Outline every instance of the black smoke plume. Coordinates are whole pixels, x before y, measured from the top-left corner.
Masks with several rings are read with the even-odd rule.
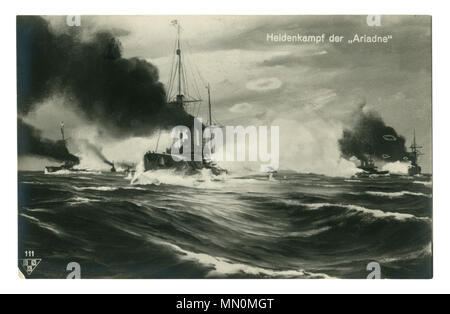
[[[99,148],[90,142],[86,140],[82,140],[82,145],[88,150],[101,160],[101,161],[110,166],[114,166],[114,163],[108,160],[104,155]]]
[[[44,157],[52,159],[56,161],[68,163],[72,165],[79,164],[80,161],[78,157],[70,153],[67,148],[64,140],[54,141],[42,138],[40,131],[22,121],[21,119],[17,119],[18,127],[18,138],[20,139],[18,142],[18,155],[31,155]]]
[[[17,21],[17,67],[18,107],[19,115],[25,115],[34,109],[40,101],[55,93],[67,95],[65,104],[79,109],[89,121],[97,123],[113,137],[142,136],[149,135],[157,129],[168,129],[177,125],[191,126],[194,119],[179,106],[168,106],[166,102],[166,91],[159,79],[158,69],[147,61],[137,58],[126,59],[122,57],[121,43],[109,32],[98,32],[92,35],[89,40],[81,40],[80,27],[68,27],[59,34],[52,32],[47,21],[41,17],[31,16],[18,16]]]
[[[362,161],[367,161],[369,157],[389,162],[402,161],[409,156],[405,146],[405,138],[398,134],[394,128],[387,126],[379,115],[374,112],[363,112],[364,104],[356,114],[356,121],[352,127],[344,130],[343,135],[339,142],[340,149],[343,157],[348,158],[355,157]]]

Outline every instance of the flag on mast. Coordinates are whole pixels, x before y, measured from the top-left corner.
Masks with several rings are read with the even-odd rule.
[[[61,128],[62,140],[64,141],[65,140],[64,131],[64,123],[62,120],[60,123]]]

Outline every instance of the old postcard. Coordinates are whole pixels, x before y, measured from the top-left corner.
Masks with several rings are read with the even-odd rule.
[[[429,279],[433,277],[432,228],[432,94],[431,16],[143,16],[17,16],[18,223],[18,270],[25,279],[155,279],[266,278],[344,279]]]

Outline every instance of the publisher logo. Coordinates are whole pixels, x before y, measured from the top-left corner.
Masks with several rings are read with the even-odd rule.
[[[26,273],[30,276],[38,266],[42,260],[43,259],[31,258],[26,258],[28,259],[23,259],[19,260],[21,263],[22,267]]]

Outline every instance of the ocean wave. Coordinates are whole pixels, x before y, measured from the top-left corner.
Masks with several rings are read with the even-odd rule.
[[[432,251],[433,253],[432,247],[432,243],[429,243],[429,244],[420,249],[410,253],[408,253],[404,255],[396,257],[386,257],[381,259],[380,262],[385,263],[391,263],[399,261],[414,260],[420,258],[422,258],[428,256],[432,256]]]
[[[120,187],[120,189],[131,190],[135,190],[146,191],[146,189],[141,187],[135,186],[123,186],[125,187]]]
[[[433,196],[422,193],[419,193],[407,191],[395,192],[388,192],[370,191],[366,191],[365,194],[367,194],[377,196],[392,198],[398,198],[409,195],[412,196],[421,196],[430,198]]]
[[[48,172],[45,168],[44,174],[49,175],[68,175],[87,174],[103,174],[99,171],[82,170],[76,171],[68,170],[66,169],[60,170],[53,172]]]
[[[39,208],[35,208],[23,207],[23,209],[29,212],[44,212],[48,213],[52,211],[48,209]]]
[[[430,221],[430,219],[426,217],[418,217],[411,214],[400,213],[394,212],[387,212],[380,210],[376,209],[372,209],[366,208],[362,206],[352,205],[335,204],[327,203],[318,203],[314,204],[303,204],[314,210],[320,209],[326,207],[336,207],[344,209],[349,211],[353,211],[360,212],[371,215],[376,218],[393,218],[400,221],[403,221],[411,219],[419,220]]]
[[[140,173],[136,173],[131,182],[132,185],[154,185],[158,186],[162,184],[183,186],[190,187],[196,187],[201,185],[203,187],[212,181],[207,182],[207,177],[203,176],[203,174],[189,175],[185,175],[184,173],[171,170],[160,169],[160,170],[142,172]]]
[[[421,184],[427,186],[432,186],[432,182],[430,181],[413,181],[414,184]]]
[[[332,228],[328,226],[317,229],[304,231],[298,232],[293,232],[289,234],[289,237],[296,237],[305,238],[312,237],[325,232],[331,230]]]
[[[45,183],[34,181],[23,181],[19,183],[23,184],[36,185],[45,185]]]
[[[137,186],[90,186],[88,187],[73,187],[75,190],[80,191],[89,191],[89,190],[93,191],[97,191],[108,192],[122,190],[137,190],[144,191],[147,189]]]
[[[76,190],[79,191],[91,190],[100,191],[115,191],[119,189],[119,187],[103,186],[100,186],[96,187],[72,187]]]
[[[233,188],[238,188],[243,186],[241,185],[262,186],[269,184],[273,184],[274,181],[249,179],[224,175],[216,176],[208,169],[203,169],[199,174],[187,175],[185,173],[172,170],[161,169],[159,170],[142,172],[140,173],[136,173],[131,181],[131,185],[152,185],[156,186],[163,185],[169,185],[208,189],[214,189],[212,190],[223,189],[224,187]]]
[[[87,177],[81,176],[82,177],[77,177],[77,179],[86,180],[93,180],[95,179],[91,177]]]
[[[313,273],[301,269],[297,270],[275,270],[234,262],[228,259],[220,257],[216,257],[202,253],[196,253],[185,250],[173,244],[152,239],[151,241],[158,244],[166,246],[170,248],[179,254],[181,259],[197,262],[205,266],[215,268],[207,273],[207,277],[213,277],[237,274],[245,274],[253,276],[259,276],[273,278],[298,278],[321,279],[336,279],[323,273]]]
[[[21,213],[19,215],[27,219],[32,223],[34,223],[40,227],[47,230],[52,232],[53,233],[58,236],[62,236],[63,234],[57,227],[51,224],[46,223],[42,222],[38,219],[34,217]]]
[[[68,202],[69,205],[75,205],[84,204],[92,202],[93,202],[97,201],[92,199],[76,196],[78,197],[71,198]]]

